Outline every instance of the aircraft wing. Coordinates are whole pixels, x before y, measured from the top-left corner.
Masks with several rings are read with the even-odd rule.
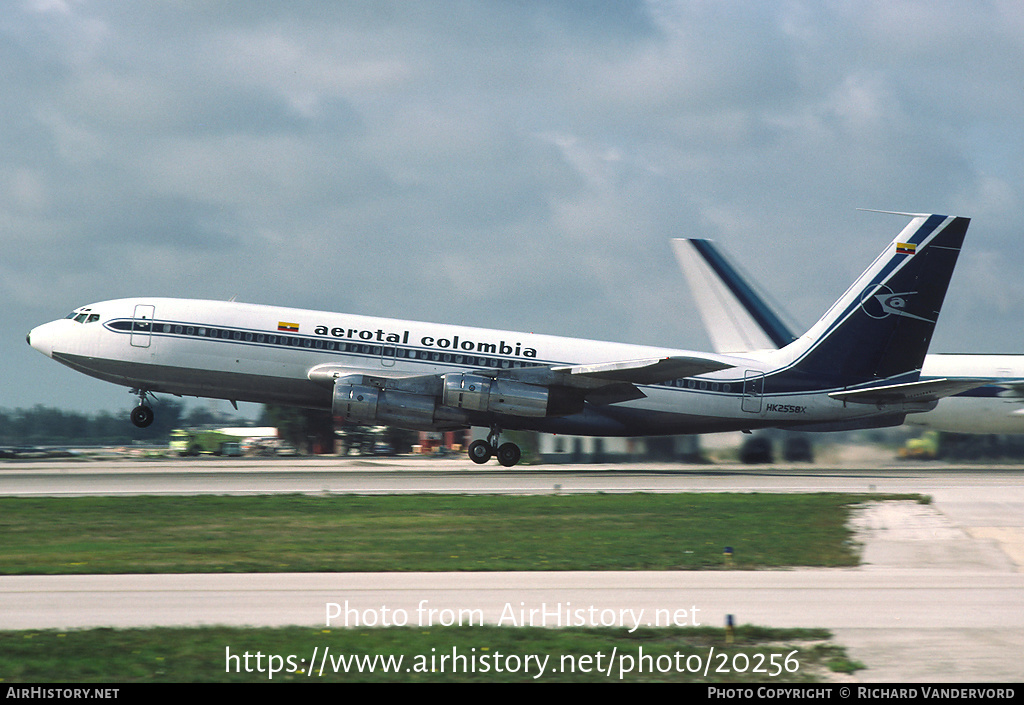
[[[544,366],[477,370],[479,375],[543,386],[560,386],[585,390],[587,399],[593,403],[609,404],[643,398],[647,396],[635,385],[653,384],[734,367],[742,361],[716,356],[689,355],[685,356],[670,356],[592,364]],[[361,384],[429,394],[440,393],[441,375],[411,374],[395,370],[359,368],[328,363],[313,367],[307,374],[309,380],[326,385],[333,385],[338,379],[358,377]]]
[[[381,389],[393,389],[415,394],[436,395],[440,394],[443,384],[440,375],[427,375],[382,368],[366,368],[325,363],[311,368],[307,374],[308,379],[324,386],[333,386],[340,380],[346,383],[367,385]]]
[[[586,400],[594,404],[605,405],[645,398],[645,394],[636,385],[653,384],[734,367],[740,362],[716,356],[671,356],[590,364],[519,368],[499,371],[498,377],[530,384],[553,385],[586,390]]]
[[[829,393],[829,396],[844,402],[884,405],[906,402],[930,402],[990,384],[993,380],[974,378],[940,378],[908,383]]]

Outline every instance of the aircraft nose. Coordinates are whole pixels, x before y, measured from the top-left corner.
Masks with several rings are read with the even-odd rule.
[[[52,323],[47,323],[32,329],[26,337],[27,343],[32,347],[47,356],[52,358],[53,346],[53,338]]]

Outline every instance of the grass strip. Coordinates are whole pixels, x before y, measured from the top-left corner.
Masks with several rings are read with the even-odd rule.
[[[793,566],[850,566],[858,563],[858,551],[846,523],[854,506],[865,501],[919,498],[903,495],[701,493],[697,494],[624,494],[517,496],[462,496],[440,495],[390,496],[173,496],[50,498],[0,498],[0,574],[64,574],[274,572],[623,570],[753,569]],[[724,557],[725,546],[734,550],[728,563]]]
[[[828,642],[827,630],[766,628],[739,626],[732,644],[726,644],[724,629],[707,628],[621,630],[476,627],[329,630],[300,627],[257,629],[216,627],[152,629],[0,632],[0,671],[3,683],[31,682],[35,683],[310,682],[647,682],[785,683],[821,681],[831,671],[851,671],[864,666],[848,661],[842,648]]]

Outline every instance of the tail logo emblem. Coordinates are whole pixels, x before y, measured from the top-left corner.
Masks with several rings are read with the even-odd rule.
[[[907,305],[907,298],[917,294],[917,292],[908,292],[896,293],[886,286],[870,286],[861,294],[861,304],[864,311],[868,316],[880,320],[884,319],[891,315],[901,316],[934,324],[934,320],[924,318],[910,313],[905,310]]]

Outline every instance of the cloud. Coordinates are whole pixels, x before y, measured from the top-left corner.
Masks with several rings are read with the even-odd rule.
[[[147,293],[247,300],[686,347],[706,344],[666,241],[673,236],[714,236],[802,320],[815,319],[891,236],[897,224],[853,209],[952,210],[975,218],[967,243],[986,265],[959,271],[949,294],[969,303],[944,314],[935,344],[951,349],[1018,351],[1022,292],[1014,283],[1021,221],[1024,12],[1017,3],[818,2],[526,2],[204,3],[102,3],[41,1],[16,4],[0,21],[0,106],[6,121],[0,140],[0,288],[18,310],[5,313],[4,328],[20,331],[88,301]],[[0,398],[2,407],[73,397],[75,385],[47,388],[45,364],[15,336],[0,348],[19,383]],[[970,313],[993,287],[1001,291],[993,320]],[[808,254],[810,240],[829,256]]]

